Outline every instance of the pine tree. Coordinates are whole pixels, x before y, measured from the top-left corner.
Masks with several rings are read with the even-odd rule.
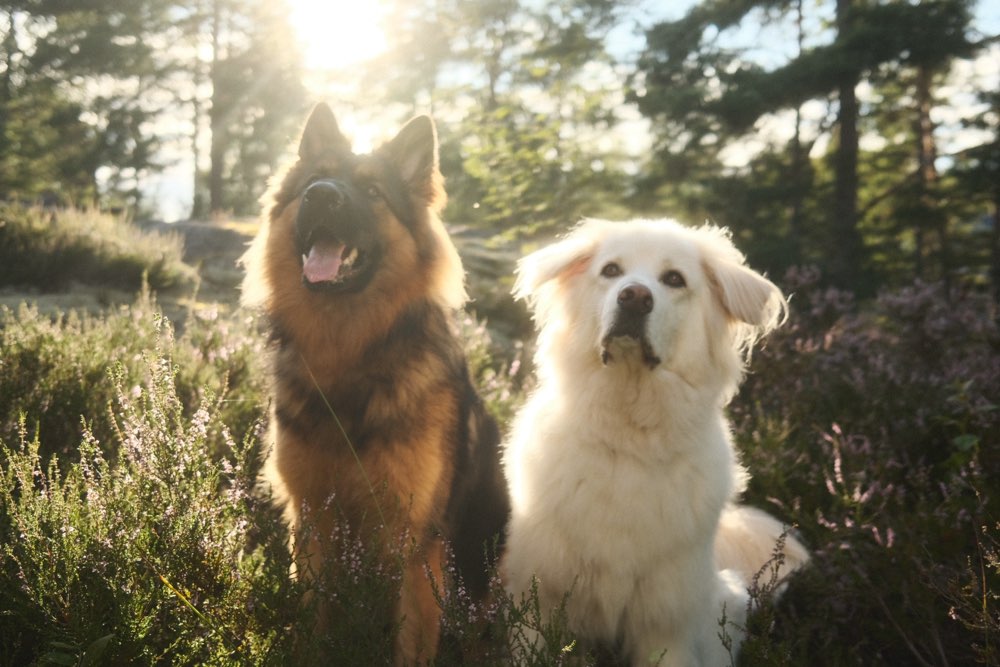
[[[766,70],[742,53],[722,46],[719,35],[769,11],[784,16],[802,6],[795,2],[765,1],[699,3],[683,19],[654,26],[647,34],[647,47],[639,63],[641,77],[635,100],[661,133],[660,158],[667,167],[652,182],[669,177],[684,178],[686,170],[719,168],[719,153],[724,146],[744,138],[765,115],[799,107],[807,101],[837,98],[832,160],[833,182],[822,233],[828,277],[836,285],[864,291],[872,289],[871,263],[862,236],[859,205],[859,123],[863,115],[857,97],[858,84],[885,63],[910,62],[932,68],[968,52],[969,3],[964,0],[944,0],[914,4],[899,2],[878,3],[871,0],[836,0],[833,8],[835,35],[833,42],[803,49],[785,64]]]

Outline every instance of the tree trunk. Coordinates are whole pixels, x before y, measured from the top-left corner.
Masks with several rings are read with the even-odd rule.
[[[13,82],[15,63],[15,57],[19,50],[17,34],[16,15],[14,8],[9,8],[7,14],[8,28],[2,42],[4,57],[5,70],[0,88],[0,103],[9,102],[13,96]],[[1,123],[4,118],[0,118]]]
[[[8,30],[2,41],[5,69],[0,86],[0,190],[6,190],[9,183],[5,182],[11,174],[6,173],[6,161],[3,154],[10,145],[7,135],[7,127],[9,115],[8,108],[14,97],[14,78],[15,56],[18,51],[18,42],[16,28],[16,17],[14,9],[10,8],[7,12]]]
[[[807,172],[808,168],[807,160],[809,156],[804,153],[801,139],[802,117],[802,110],[801,105],[795,108],[795,117],[794,132],[791,149],[791,181],[793,185],[791,208],[789,214],[789,232],[790,250],[793,256],[791,264],[796,265],[802,264],[804,259],[802,255],[803,239],[804,205],[808,184]],[[802,0],[797,0],[796,7],[797,43],[798,48],[797,57],[802,57],[804,41],[803,12]]]
[[[849,71],[842,75],[838,83],[839,107],[837,123],[839,128],[838,145],[834,160],[835,177],[832,227],[834,234],[834,247],[830,265],[830,277],[833,283],[840,287],[851,290],[857,290],[863,286],[862,273],[864,266],[863,245],[858,228],[858,161],[859,143],[858,124],[859,106],[855,90],[861,75],[855,71]],[[851,7],[852,0],[837,0],[837,25],[840,38],[847,35],[853,27]]]
[[[931,91],[934,71],[928,66],[920,66],[917,72],[916,91],[917,117],[916,121],[917,137],[918,175],[920,205],[924,219],[916,221],[918,225],[917,231],[922,237],[925,225],[931,227],[937,237],[941,277],[944,281],[947,292],[950,293],[950,274],[951,264],[949,236],[947,229],[947,217],[943,215],[937,203],[935,192],[938,180],[938,173],[935,166],[936,154],[936,145],[934,135],[934,126],[930,116],[933,103]],[[923,267],[923,256],[918,258],[918,278]]]
[[[993,200],[991,244],[991,266],[990,270],[996,304],[1000,306],[1000,176],[994,182],[993,193]],[[1000,323],[1000,307],[998,308],[998,323]],[[1000,154],[1000,147],[995,147],[995,150]]]
[[[201,157],[200,151],[201,135],[201,127],[204,111],[204,107],[198,94],[206,80],[206,65],[199,53],[203,37],[205,22],[205,3],[198,0],[194,5],[195,16],[192,25],[192,29],[195,51],[192,74],[193,84],[193,91],[190,99],[192,110],[191,152],[193,164],[192,175],[192,197],[190,218],[194,220],[203,219],[206,214],[203,190],[202,175],[200,171]]]
[[[193,129],[191,139],[191,147],[193,162],[192,184],[193,188],[192,193],[191,219],[195,220],[204,218],[206,212],[202,186],[200,167],[200,153],[199,146],[201,133],[200,128],[202,114],[201,103],[196,92],[192,99]]]
[[[226,87],[222,79],[222,54],[220,54],[222,23],[220,0],[213,0],[212,5],[212,21],[211,25],[212,55],[210,75],[213,89],[211,108],[209,114],[211,138],[209,184],[209,207],[211,215],[224,211],[224,164],[227,140],[225,127],[226,107],[224,99]]]

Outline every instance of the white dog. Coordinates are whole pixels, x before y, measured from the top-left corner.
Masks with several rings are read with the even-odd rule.
[[[516,419],[505,452],[505,468],[512,495],[512,515],[503,570],[508,590],[517,595],[527,592],[536,576],[542,609],[554,609],[568,592],[568,626],[583,640],[621,646],[633,665],[722,666],[732,659],[720,638],[720,619],[725,615],[735,654],[741,642],[751,577],[769,560],[784,528],[764,512],[729,504],[745,485],[745,474],[736,459],[723,409],[737,389],[751,345],[781,321],[787,304],[776,286],[750,269],[723,229],[710,226],[690,229],[668,220],[616,223],[588,219],[559,242],[522,259],[514,294],[529,301],[539,330],[537,354],[538,386]],[[781,577],[808,560],[803,545],[788,537]]]

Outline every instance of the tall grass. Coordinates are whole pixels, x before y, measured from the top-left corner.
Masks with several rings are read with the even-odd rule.
[[[250,320],[224,315],[212,307],[191,313],[181,337],[175,341],[172,325],[164,318],[150,292],[144,289],[133,303],[99,315],[71,312],[54,319],[25,304],[16,310],[0,308],[0,440],[16,443],[23,416],[29,439],[38,439],[44,460],[51,454],[73,458],[83,433],[83,418],[88,421],[88,430],[113,458],[116,451],[112,410],[116,389],[107,376],[113,366],[130,391],[138,391],[149,376],[147,356],[159,350],[170,356],[175,373],[176,390],[190,418],[206,393],[225,394],[219,417],[240,439],[249,431],[266,400],[262,370],[264,340],[252,332]]]
[[[179,235],[145,231],[119,217],[88,210],[34,208],[0,202],[0,286],[28,286],[45,291],[60,289],[74,283],[99,285],[133,291],[139,289],[144,277],[154,289],[193,286],[197,280],[197,271],[182,262],[183,241]]]

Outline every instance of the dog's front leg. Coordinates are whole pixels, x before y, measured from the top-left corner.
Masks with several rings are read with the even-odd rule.
[[[412,666],[431,662],[435,657],[440,634],[441,616],[442,612],[435,593],[435,587],[440,591],[443,584],[443,570],[444,548],[441,538],[436,538],[424,549],[413,554],[404,568],[397,618],[401,624],[396,639],[394,663],[396,667]]]

